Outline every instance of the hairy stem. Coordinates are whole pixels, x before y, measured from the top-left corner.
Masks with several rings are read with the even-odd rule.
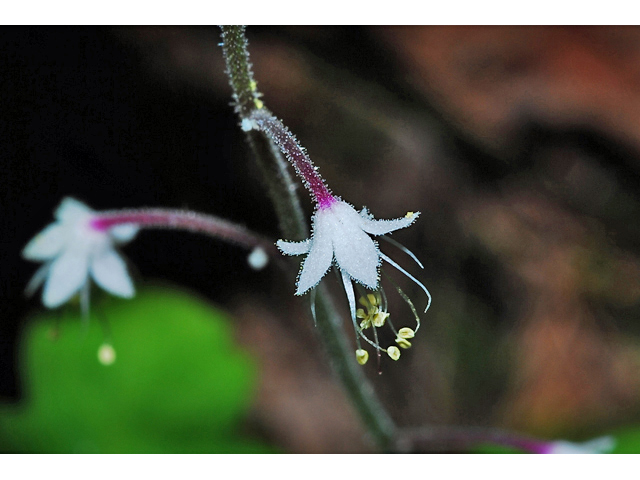
[[[337,313],[329,296],[324,288],[318,288],[316,299],[317,309],[316,318],[319,335],[347,394],[370,435],[380,448],[386,449],[391,445],[396,433],[396,429],[390,417],[377,397],[371,385],[355,361],[352,349],[346,342],[341,319]],[[258,132],[251,130],[248,134],[259,165],[265,176],[268,193],[274,205],[284,237],[294,240],[302,239],[308,236],[308,226],[303,215],[299,197],[291,177],[281,162],[286,162],[269,136],[263,131]],[[252,113],[265,107],[261,102],[256,104],[257,95],[249,61],[244,28],[223,26],[222,30],[223,50],[238,115],[243,119],[249,118]],[[265,148],[268,144],[272,148]]]
[[[281,121],[264,109],[254,111],[250,117],[257,129],[263,132],[272,139],[293,166],[305,186],[310,192],[313,198],[321,208],[330,205],[336,201],[318,171],[304,149],[298,142],[294,135],[287,129]]]
[[[154,208],[150,209],[140,209],[102,212],[96,213],[90,225],[97,230],[106,230],[119,225],[135,225],[141,228],[158,228],[186,230],[201,233],[250,249],[260,247],[269,255],[277,258],[279,254],[272,241],[268,240],[253,233],[241,226],[214,216],[183,210],[172,210]]]

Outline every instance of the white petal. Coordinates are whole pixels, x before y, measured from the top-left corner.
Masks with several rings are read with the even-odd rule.
[[[336,262],[341,270],[345,271],[356,281],[371,289],[376,289],[378,286],[378,268],[380,263],[378,247],[370,237],[360,229],[354,229],[334,236],[333,240],[333,244]]]
[[[419,216],[419,212],[415,212],[410,215],[405,217],[391,220],[376,220],[365,214],[360,214],[360,223],[364,231],[373,235],[383,235],[402,228],[405,228],[412,224]],[[367,211],[364,209],[363,213]]]
[[[134,224],[121,224],[113,227],[109,229],[110,236],[120,244],[128,242],[132,240],[137,234],[140,229],[138,225]]]
[[[331,242],[331,238],[324,235],[318,235],[314,233],[314,237],[311,243],[311,249],[302,266],[297,285],[296,295],[302,295],[311,288],[315,287],[326,273],[332,264],[333,256],[333,250]]]
[[[121,297],[130,298],[134,296],[135,291],[125,263],[118,253],[111,249],[106,249],[93,259],[91,263],[91,270],[92,276],[98,285],[108,292]]]
[[[551,447],[548,452],[552,454],[590,454],[607,453],[613,450],[616,445],[615,438],[610,436],[604,436],[582,443],[576,443],[565,441],[560,441],[552,442]]]
[[[73,222],[79,219],[84,218],[93,213],[93,210],[83,203],[71,197],[65,197],[54,213],[55,217],[62,222]]]
[[[88,261],[86,253],[69,250],[52,262],[48,277],[44,288],[43,297],[43,304],[49,308],[54,308],[59,306],[68,300],[84,285],[87,280],[88,270]]]
[[[55,223],[48,226],[31,240],[25,247],[22,252],[23,257],[30,260],[48,260],[53,258],[59,254],[68,238],[69,234],[69,230],[59,223]]]
[[[310,238],[300,242],[292,242],[281,240],[276,241],[276,245],[280,250],[283,254],[290,255],[299,255],[307,253],[310,251],[311,243]]]
[[[316,215],[316,223],[321,224],[327,235],[330,235],[336,262],[341,270],[345,271],[356,281],[372,289],[378,288],[379,251],[375,243],[362,229],[360,223],[362,219],[353,207],[345,202],[341,201],[324,211],[319,211]]]

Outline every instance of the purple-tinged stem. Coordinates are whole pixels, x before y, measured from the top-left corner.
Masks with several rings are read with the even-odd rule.
[[[542,440],[498,429],[478,427],[444,426],[435,426],[421,429],[409,429],[402,431],[396,443],[397,450],[401,452],[414,453],[420,453],[440,451],[468,451],[469,449],[485,445],[495,445],[514,448],[525,452],[537,454],[550,453],[552,442]]]
[[[155,209],[147,209],[97,212],[91,222],[93,228],[100,231],[104,231],[116,226],[128,224],[135,225],[141,228],[157,228],[178,229],[201,233],[251,249],[260,247],[271,256],[278,257],[276,248],[273,243],[252,233],[243,227],[213,216],[184,210]]]
[[[323,179],[307,154],[304,148],[300,146],[295,137],[279,120],[264,109],[251,112],[249,119],[276,144],[294,167],[298,176],[302,179],[305,186],[311,193],[313,198],[317,203],[320,209],[328,208],[336,202],[336,199],[326,185]]]

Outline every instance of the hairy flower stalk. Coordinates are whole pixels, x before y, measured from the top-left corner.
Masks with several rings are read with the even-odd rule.
[[[396,286],[399,293],[409,306],[416,322],[415,330],[409,327],[395,328],[389,317],[385,292],[380,285],[380,264],[384,261],[400,271],[419,286],[426,293],[427,301],[426,312],[431,302],[431,295],[424,285],[393,260],[380,251],[378,245],[370,236],[383,236],[396,230],[408,227],[418,218],[420,212],[409,212],[402,218],[391,220],[375,220],[365,207],[359,213],[349,204],[332,193],[307,154],[290,131],[280,121],[264,108],[252,111],[242,122],[242,128],[247,131],[254,129],[264,132],[282,151],[304,183],[316,205],[316,209],[312,221],[312,237],[301,242],[278,241],[277,246],[286,255],[307,255],[298,277],[296,295],[302,295],[315,287],[333,264],[338,268],[348,301],[352,320],[356,334],[356,361],[362,365],[368,362],[369,355],[362,345],[361,340],[374,347],[377,352],[386,352],[391,359],[398,360],[401,354],[400,348],[408,349],[421,323],[412,301]],[[396,344],[385,348],[379,345],[377,330],[387,323],[396,337]],[[390,238],[390,242],[403,250],[422,267],[414,254]],[[365,308],[357,309],[354,281],[359,291],[359,303]],[[373,339],[364,332],[371,328]]]
[[[44,262],[43,266],[37,271],[27,287],[27,293],[31,294],[44,283],[43,302],[46,307],[55,308],[65,303],[77,293],[81,293],[81,305],[85,318],[88,314],[90,277],[103,289],[114,295],[125,298],[133,298],[135,291],[124,261],[116,250],[117,246],[132,241],[141,228],[160,228],[179,229],[198,232],[250,249],[249,262],[252,267],[258,269],[263,268],[268,260],[268,254],[274,255],[276,251],[271,242],[257,236],[242,227],[216,217],[183,210],[145,209],[99,212],[94,211],[81,202],[71,198],[65,198],[55,212],[56,221],[47,227],[28,243],[22,254],[28,260]]]

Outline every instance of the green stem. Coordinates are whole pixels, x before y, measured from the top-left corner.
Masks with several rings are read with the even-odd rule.
[[[245,26],[221,26],[222,32],[222,46],[227,70],[226,72],[233,90],[233,97],[235,105],[235,111],[243,118],[249,115],[253,110],[262,108],[263,104],[259,97],[261,96],[257,89],[257,85],[253,78],[253,74],[251,70],[251,64],[249,60],[248,43],[245,34]]]
[[[347,394],[372,439],[383,449],[388,449],[394,442],[397,430],[389,415],[377,397],[372,386],[355,360],[353,348],[347,343],[342,320],[335,310],[332,299],[321,285],[317,288],[316,301],[316,318],[319,335]],[[267,184],[267,191],[274,205],[280,224],[282,235],[294,240],[308,238],[308,228],[297,191],[297,187],[287,168],[287,162],[273,143],[263,132],[248,131],[249,140]],[[253,111],[264,109],[251,70],[244,27],[234,26],[222,26],[223,51],[235,103],[235,109],[241,119],[248,118]]]

